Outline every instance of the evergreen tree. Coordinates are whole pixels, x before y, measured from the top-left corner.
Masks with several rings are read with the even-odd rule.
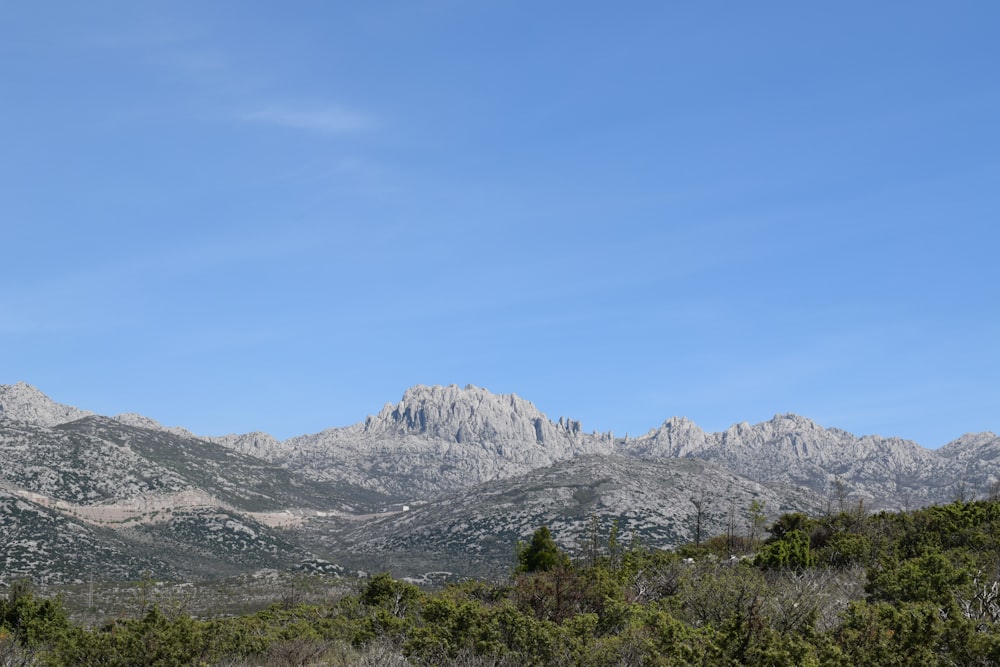
[[[569,564],[569,559],[567,555],[560,551],[546,526],[541,526],[534,533],[529,543],[520,543],[518,551],[518,566],[517,571],[522,573],[531,572],[549,571],[561,566],[566,568]]]

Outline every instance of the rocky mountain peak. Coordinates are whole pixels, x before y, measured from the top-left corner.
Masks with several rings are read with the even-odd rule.
[[[807,431],[818,432],[825,431],[826,429],[810,419],[793,413],[785,413],[783,414],[776,414],[772,419],[764,423],[770,425],[775,432],[798,432]]]
[[[33,386],[22,382],[18,382],[12,385],[0,385],[0,417],[48,427],[73,421],[94,414],[74,407],[57,403]]]
[[[137,413],[122,413],[111,418],[117,422],[129,426],[177,434],[186,437],[199,437],[190,431],[181,427],[166,427],[159,422],[153,419]]]
[[[984,459],[992,461],[1000,460],[1000,436],[991,432],[983,432],[979,433],[967,433],[937,450],[941,457],[963,462],[974,461],[978,459]]]
[[[584,434],[579,421],[563,418],[554,424],[533,404],[513,394],[496,394],[477,386],[434,386],[418,385],[406,390],[398,404],[388,404],[361,424],[290,439],[283,444],[286,451],[276,458],[289,466],[334,471],[338,476],[383,492],[406,497],[428,497],[483,481],[506,478],[584,454],[610,453],[614,449],[613,434]]]
[[[771,420],[751,425],[747,421],[734,424],[717,436],[717,440],[721,446],[729,449],[751,451],[763,448],[772,449],[776,448],[786,450],[796,456],[812,456],[808,446],[804,446],[804,442],[817,442],[827,445],[834,446],[841,436],[849,434],[841,432],[834,432],[824,428],[810,419],[792,413],[775,415]]]
[[[444,386],[417,385],[406,390],[401,400],[396,405],[388,404],[376,415],[365,421],[365,433],[370,434],[422,435],[456,443],[517,441],[543,444],[557,440],[562,435],[581,432],[579,422],[561,419],[559,425],[554,424],[530,402],[512,394],[494,394],[485,389],[471,385],[461,388],[456,385]]]
[[[121,413],[113,417],[114,421],[130,426],[150,429],[151,430],[165,430],[162,424],[151,418],[135,413]]]
[[[266,460],[270,460],[276,455],[283,451],[282,443],[268,433],[260,432],[252,432],[243,434],[232,434],[203,438],[209,441],[219,444],[242,453]]]
[[[982,447],[997,440],[1000,436],[992,432],[987,431],[978,433],[967,433],[963,435],[941,448],[941,451],[952,449],[958,449]]]
[[[635,453],[644,456],[669,457],[680,457],[689,456],[705,449],[708,445],[708,435],[696,424],[687,418],[674,416],[664,422],[658,429],[654,429],[645,435],[628,444],[628,448]]]

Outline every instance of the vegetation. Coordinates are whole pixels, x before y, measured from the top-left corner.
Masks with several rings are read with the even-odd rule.
[[[0,665],[203,665],[231,667],[257,665],[449,665],[454,666],[755,665],[772,667],[811,665],[1000,665],[1000,501],[977,501],[930,507],[912,512],[869,515],[861,508],[827,516],[784,515],[764,532],[749,524],[746,539],[720,536],[670,552],[648,549],[637,543],[622,544],[614,530],[580,562],[571,562],[543,526],[520,548],[510,580],[496,583],[469,581],[432,592],[382,573],[365,580],[351,595],[305,604],[292,598],[254,614],[201,620],[152,602],[137,615],[88,628],[70,621],[60,599],[41,599],[25,584],[14,585],[0,601]]]

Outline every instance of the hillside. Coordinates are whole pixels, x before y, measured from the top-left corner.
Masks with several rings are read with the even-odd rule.
[[[90,415],[54,404],[36,390],[6,390],[0,396],[16,398],[2,412],[26,419],[0,418],[0,535],[3,539],[3,565],[0,582],[27,575],[43,583],[68,583],[92,576],[100,580],[137,579],[144,571],[163,578],[184,579],[224,576],[263,567],[332,569],[326,560],[289,540],[277,527],[305,521],[312,515],[334,513],[369,513],[392,501],[384,495],[344,483],[317,481],[208,441],[162,429],[132,426],[120,420]]]
[[[741,533],[745,532],[751,503],[760,502],[771,519],[789,511],[821,511],[824,498],[792,487],[762,485],[736,475],[715,464],[691,459],[650,460],[608,455],[589,455],[553,464],[516,477],[484,483],[436,500],[412,506],[407,512],[388,513],[362,523],[339,517],[317,518],[296,529],[306,543],[334,553],[339,563],[354,564],[354,554],[377,554],[398,573],[444,569],[464,576],[509,572],[515,543],[528,538],[539,525],[549,526],[565,550],[577,555],[595,529],[605,536],[616,523],[623,542],[639,541],[648,547],[669,549],[695,539],[697,503],[701,505],[702,536],[724,534],[731,526]]]
[[[653,546],[670,547],[693,538],[695,503],[700,504],[703,536],[744,528],[751,503],[757,501],[771,519],[784,512],[915,507],[965,497],[995,495],[1000,477],[1000,438],[990,433],[966,435],[936,452],[899,438],[855,435],[794,415],[779,415],[762,424],[737,424],[718,434],[706,432],[689,420],[676,417],[638,437],[616,438],[610,433],[586,433],[578,421],[562,417],[553,422],[531,403],[513,394],[498,395],[477,387],[416,387],[359,423],[280,441],[262,432],[203,438],[179,427],[167,428],[143,415],[100,416],[54,402],[32,386],[21,384],[0,386],[0,474],[8,564],[0,580],[22,573],[53,581],[78,579],[84,557],[92,570],[107,562],[106,576],[115,577],[147,570],[173,577],[212,577],[265,567],[316,567],[337,572],[336,564],[367,570],[389,567],[400,573],[501,571],[509,565],[513,545],[541,524],[556,527],[566,550],[585,539],[593,517],[605,531],[616,520],[622,535],[636,535]]]
[[[610,433],[585,433],[580,422],[561,417],[555,423],[529,402],[514,395],[497,395],[477,387],[415,387],[408,389],[398,404],[389,404],[357,424],[279,441],[259,433],[214,439],[224,444],[246,450],[315,479],[337,479],[409,499],[429,499],[488,481],[510,478],[575,457],[598,454],[650,459],[692,458],[712,462],[764,485],[791,485],[838,502],[862,502],[872,509],[896,509],[949,501],[961,495],[984,495],[1000,477],[1000,438],[991,433],[966,435],[940,450],[930,450],[906,439],[873,435],[857,436],[841,429],[824,427],[805,417],[787,413],[758,424],[739,423],[722,432],[708,433],[686,418],[674,417],[639,437],[616,438]]]
[[[514,395],[497,395],[477,387],[416,387],[408,389],[398,404],[386,404],[380,412],[355,425],[289,439],[267,454],[269,459],[316,479],[339,479],[394,495],[409,497],[431,497],[491,480],[508,478],[573,457],[588,454],[608,454],[614,451],[611,435],[584,434],[578,422],[562,419],[554,424],[532,404]]]

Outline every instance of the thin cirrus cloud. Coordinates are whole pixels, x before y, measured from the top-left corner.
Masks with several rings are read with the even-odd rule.
[[[327,105],[312,107],[301,107],[279,106],[265,108],[244,115],[246,120],[294,129],[333,135],[351,133],[371,129],[374,125],[374,119],[367,114],[335,105]]]

